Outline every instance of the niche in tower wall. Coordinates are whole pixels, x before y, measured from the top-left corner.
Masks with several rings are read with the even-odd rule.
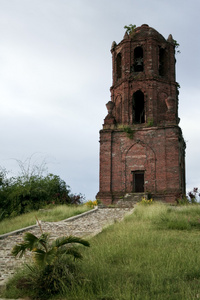
[[[122,76],[122,60],[121,53],[119,53],[117,54],[116,63],[116,67],[117,79],[120,79]]]
[[[144,94],[140,91],[138,91],[133,94],[132,104],[133,102],[133,123],[138,123],[140,124],[145,122],[145,117],[144,100]]]
[[[166,50],[160,47],[159,48],[159,75],[163,77],[164,75],[165,77],[166,71]]]

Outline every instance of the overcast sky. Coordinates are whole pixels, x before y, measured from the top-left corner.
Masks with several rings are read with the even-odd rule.
[[[118,43],[122,40],[125,32],[124,26],[131,24],[141,25],[146,24],[160,32],[166,39],[170,33],[180,45],[181,54],[177,54],[176,79],[181,86],[179,98],[179,111],[180,123],[187,146],[186,153],[186,180],[188,190],[200,186],[200,36],[200,0],[122,0],[0,0],[0,124],[1,139],[0,156],[0,166],[5,167],[12,175],[16,175],[19,170],[16,159],[23,161],[34,153],[33,162],[40,164],[40,160],[45,158],[49,172],[60,176],[71,188],[73,193],[83,193],[87,199],[94,199],[99,187],[99,131],[102,127],[103,121],[107,113],[105,105],[110,99],[110,92],[112,69],[110,48],[114,40]]]

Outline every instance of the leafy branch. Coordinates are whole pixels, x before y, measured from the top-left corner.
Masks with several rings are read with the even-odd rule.
[[[177,53],[181,53],[180,50],[176,50],[178,49],[180,45],[177,41],[173,39],[173,42]]]
[[[133,33],[136,27],[136,25],[129,24],[131,25],[127,26],[128,25],[124,26],[124,29],[126,29],[126,31],[129,35]]]

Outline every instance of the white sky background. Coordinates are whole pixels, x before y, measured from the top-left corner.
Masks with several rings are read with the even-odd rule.
[[[73,193],[83,193],[87,199],[94,199],[99,187],[99,131],[102,127],[103,121],[107,113],[105,105],[110,99],[110,87],[112,83],[112,65],[110,49],[114,39],[118,44],[123,38],[125,31],[123,26],[131,24],[141,25],[146,24],[154,28],[166,38],[171,33],[180,45],[181,54],[177,54],[177,62],[176,66],[177,80],[181,86],[179,98],[179,115],[181,119],[180,125],[187,143],[186,160],[187,189],[190,190],[194,187],[200,187],[200,161],[199,157],[200,137],[200,19],[200,0],[182,0],[79,0],[0,0],[0,133],[1,137],[0,164],[14,175],[18,174],[19,169],[15,159],[24,160],[35,152],[34,159],[46,159],[48,171],[61,177],[71,188]]]

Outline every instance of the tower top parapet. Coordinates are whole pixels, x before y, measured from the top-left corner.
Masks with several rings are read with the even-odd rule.
[[[161,43],[164,42],[168,42],[174,45],[174,41],[172,36],[170,33],[167,39],[164,38],[158,31],[146,24],[144,24],[142,25],[137,27],[126,31],[122,40],[118,45],[116,42],[113,42],[112,44],[111,51],[122,42],[126,41],[125,40],[140,41],[147,40],[145,39],[150,38],[156,40]]]

